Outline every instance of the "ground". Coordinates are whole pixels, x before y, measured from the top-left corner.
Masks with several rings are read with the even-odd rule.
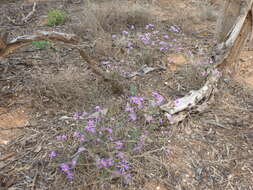
[[[10,33],[8,40],[27,34],[31,35],[40,30],[64,32],[78,36],[80,47],[86,52],[102,71],[123,86],[123,92],[117,92],[111,84],[92,70],[87,61],[82,59],[74,45],[53,41],[46,41],[44,47],[32,42],[0,56],[0,189],[118,189],[159,189],[163,190],[182,189],[253,189],[253,157],[252,153],[253,133],[253,67],[252,50],[248,44],[240,56],[241,67],[235,76],[225,74],[205,109],[200,112],[188,111],[188,118],[172,126],[154,101],[164,103],[175,100],[192,90],[198,89],[204,84],[208,71],[212,66],[210,59],[212,48],[215,43],[215,24],[222,1],[178,0],[158,0],[122,1],[118,0],[100,1],[67,0],[61,1],[40,0],[0,1],[0,14],[5,16],[0,17],[0,25]],[[114,165],[104,169],[94,163],[105,155],[110,157],[120,150],[128,157],[129,167],[121,175],[113,173]],[[74,140],[77,131],[82,131],[85,125],[89,126],[89,121],[97,121],[97,130],[107,131],[106,136],[101,136],[81,142]],[[48,26],[48,11],[54,9],[64,10],[68,15],[65,22],[56,26]],[[74,177],[70,180],[65,178],[71,176],[59,166],[77,158],[78,162],[77,167],[73,167]],[[36,12],[28,23],[21,23],[22,17],[32,11],[33,2],[37,2]],[[111,150],[111,142],[107,142],[108,136],[118,140],[113,142],[125,142],[124,146]],[[160,68],[153,71],[131,77],[126,77],[144,68]],[[85,146],[85,153],[75,155],[76,150]],[[127,111],[127,107],[132,109],[136,112]],[[131,180],[125,177],[129,174]],[[56,157],[51,153],[56,152]]]

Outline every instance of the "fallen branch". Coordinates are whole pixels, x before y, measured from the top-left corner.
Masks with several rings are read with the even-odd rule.
[[[217,83],[221,75],[220,75],[219,71],[215,70],[211,73],[211,74],[209,78],[205,84],[201,89],[194,91],[189,92],[189,94],[173,102],[160,106],[161,109],[167,112],[171,115],[175,114],[182,111],[186,109],[190,109],[196,106],[199,102],[205,98],[208,99],[208,98],[212,93],[214,87]]]
[[[229,69],[231,72],[231,67],[236,70],[238,66],[239,55],[247,40],[250,34],[252,37],[252,8],[253,0],[251,0],[249,4],[244,3],[241,9],[240,14],[236,22],[232,28],[227,35],[224,41],[217,45],[213,52],[213,56],[215,63],[215,65],[207,80],[207,81],[203,87],[196,91],[191,91],[185,96],[174,101],[161,106],[160,107],[162,110],[167,112],[166,116],[171,123],[177,123],[183,120],[187,115],[179,112],[190,110],[197,107],[197,105],[202,104],[209,99],[212,94],[213,90],[217,84],[221,76],[221,74],[225,69]]]
[[[55,40],[62,41],[68,43],[76,44],[78,43],[78,39],[77,39],[76,35],[72,34],[68,34],[54,31],[38,31],[37,33],[33,35],[29,35],[19,36],[16,38],[10,41],[8,44],[9,45],[20,43],[24,43],[41,40]]]
[[[7,43],[8,33],[5,29],[1,29],[0,32],[0,52],[6,48],[7,47]]]
[[[7,39],[3,36],[0,40],[0,57],[4,57],[10,54],[15,50],[31,42],[35,41],[46,40],[61,41],[67,43],[73,44],[77,44],[78,43],[78,39],[76,35],[72,34],[68,34],[54,31],[38,31],[37,33],[33,35],[29,35],[19,36],[9,42],[7,42]],[[8,32],[7,35],[8,37]]]

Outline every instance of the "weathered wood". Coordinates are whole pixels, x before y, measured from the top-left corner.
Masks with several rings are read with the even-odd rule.
[[[253,0],[248,1],[241,1],[239,13],[236,18],[234,23],[228,23],[231,21],[226,18],[220,18],[223,20],[218,22],[220,23],[218,24],[228,22],[227,26],[224,26],[224,33],[222,33],[219,40],[223,40],[216,46],[218,47],[214,49],[213,55],[216,62],[212,72],[210,73],[206,83],[203,87],[196,91],[192,91],[185,96],[175,101],[161,106],[160,108],[170,114],[170,117],[177,117],[177,119],[168,119],[171,121],[175,121],[179,122],[185,118],[180,116],[180,112],[187,110],[192,109],[197,106],[201,102],[199,101],[208,100],[219,80],[223,71],[233,71],[238,70],[239,64],[239,59],[240,53],[244,46],[249,36],[252,36],[253,21],[252,10]],[[228,8],[228,3],[234,3],[230,0],[226,0],[225,7]],[[222,11],[229,12],[229,11],[225,9]],[[228,16],[227,13],[223,14]],[[234,1],[237,3],[239,1]],[[231,28],[227,27],[230,26]]]
[[[6,48],[7,47],[7,43],[8,33],[5,29],[0,29],[0,52]]]
[[[2,42],[0,39],[0,57],[4,57],[10,54],[15,50],[33,41],[46,40],[61,41],[67,43],[74,44],[78,44],[78,40],[79,41],[76,35],[72,34],[68,34],[59,32],[51,31],[38,31],[36,34],[30,35],[19,36],[16,38],[7,43],[7,36],[5,35],[3,35]]]
[[[218,21],[216,27],[216,38],[219,44],[225,40],[225,38],[234,24],[236,20],[240,13],[240,8],[241,0],[225,0],[221,13],[219,15]]]

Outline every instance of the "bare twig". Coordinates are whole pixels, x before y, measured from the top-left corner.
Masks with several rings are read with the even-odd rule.
[[[79,40],[78,39],[76,35],[53,31],[38,31],[36,34],[30,35],[19,36],[14,39],[13,39],[8,43],[5,41],[8,41],[3,39],[5,38],[2,38],[2,42],[4,42],[6,43],[1,43],[1,40],[0,41],[0,53],[0,57],[4,57],[12,53],[14,50],[19,48],[33,41],[46,40],[60,41],[71,44],[77,44]],[[4,44],[6,45],[2,45],[1,45],[2,44]],[[2,50],[1,47],[1,46],[2,46]]]
[[[22,19],[22,22],[27,23],[32,17],[36,10],[36,5],[37,5],[35,1],[33,5],[32,11],[27,14],[27,16]]]

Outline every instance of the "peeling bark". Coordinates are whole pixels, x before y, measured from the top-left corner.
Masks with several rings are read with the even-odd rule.
[[[222,40],[220,42],[212,52],[215,63],[213,70],[209,75],[207,81],[203,87],[196,91],[192,91],[185,96],[175,101],[161,106],[160,108],[168,113],[170,117],[168,118],[171,123],[178,122],[184,119],[186,117],[181,117],[183,111],[188,111],[195,108],[199,105],[204,103],[208,100],[217,84],[221,76],[222,72],[235,72],[239,67],[239,57],[242,50],[247,40],[252,34],[253,23],[252,8],[253,0],[248,1],[242,1],[236,6],[239,6],[239,11],[236,9],[235,15],[237,15],[237,18],[235,22],[231,24],[229,18],[221,18],[221,21],[218,21],[218,25],[222,23],[225,28],[223,28],[225,33],[222,33],[218,40]],[[238,0],[225,0],[225,6],[223,15],[227,17],[229,12],[234,11],[229,9],[239,2]],[[227,27],[231,25],[231,28]],[[175,117],[172,120],[171,117]]]
[[[10,54],[17,49],[29,43],[34,41],[47,40],[61,41],[67,43],[73,44],[77,44],[78,43],[78,39],[76,35],[72,34],[68,34],[59,32],[51,31],[38,31],[36,34],[30,35],[19,36],[9,42],[7,42],[7,38],[8,34],[7,32],[3,33],[4,34],[0,36],[0,57],[5,57]],[[0,33],[1,35],[1,31]]]

